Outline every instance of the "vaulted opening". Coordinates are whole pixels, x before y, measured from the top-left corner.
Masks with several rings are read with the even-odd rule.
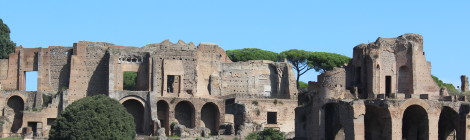
[[[131,115],[133,116],[136,127],[136,129],[135,127],[136,133],[143,133],[144,111],[144,107],[141,102],[138,101],[134,99],[130,99],[123,102],[123,104],[124,106]]]
[[[195,126],[195,111],[194,107],[190,102],[186,101],[182,101],[178,103],[175,108],[175,117],[179,124],[186,126],[188,128],[194,128]]]
[[[392,129],[392,123],[390,114],[388,109],[386,108],[380,107],[373,105],[366,105],[366,113],[364,117],[365,135],[365,140],[391,140],[392,132],[391,127]]]
[[[412,105],[407,108],[404,113],[402,123],[402,138],[408,140],[428,140],[429,138],[429,125],[428,117],[427,113],[425,109],[418,105]]]
[[[24,102],[22,98],[18,96],[13,96],[9,98],[7,102],[7,106],[13,110],[14,112],[14,117],[12,125],[10,131],[12,133],[18,133],[18,131],[21,127],[23,122],[23,118]]]
[[[163,100],[161,100],[157,102],[157,112],[158,118],[160,121],[162,129],[163,128],[165,128],[165,133],[168,137],[169,135],[170,130],[169,117],[169,106],[167,102]]]
[[[339,104],[335,103],[329,103],[324,106],[325,116],[325,140],[345,139],[345,134],[343,128],[343,126],[340,121],[340,113],[341,113],[339,108],[340,108]]]
[[[457,133],[461,133],[457,131],[459,127],[459,117],[458,113],[451,108],[446,106],[445,105],[442,109],[442,110],[439,117],[438,128],[438,139],[441,140],[453,140],[457,139]]]
[[[204,124],[205,127],[210,129],[212,135],[217,135],[218,127],[219,126],[220,114],[218,107],[213,103],[207,103],[202,107],[201,112],[201,119]]]

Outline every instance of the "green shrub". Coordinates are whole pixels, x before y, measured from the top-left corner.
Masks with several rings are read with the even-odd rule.
[[[258,132],[253,132],[248,135],[245,139],[248,140],[284,140],[284,134],[278,130],[273,129],[271,128],[267,128],[262,131]]]
[[[256,101],[252,101],[252,104],[256,106],[258,105],[258,101],[254,100]]]
[[[124,72],[123,77],[123,86],[124,90],[130,90],[132,91],[137,90],[137,72]]]
[[[104,95],[95,95],[97,96],[86,97],[74,102],[66,108],[53,124],[50,132],[49,139],[54,140],[68,139],[72,140],[91,139],[97,139],[132,140],[135,136],[135,126],[133,118],[127,111],[119,102]]]
[[[43,101],[43,107],[47,107],[49,103],[50,104],[51,104],[53,99],[53,96],[52,95],[48,95],[44,94],[42,95]]]

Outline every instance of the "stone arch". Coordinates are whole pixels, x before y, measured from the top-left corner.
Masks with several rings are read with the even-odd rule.
[[[429,122],[427,112],[422,106],[418,105],[410,105],[412,106],[408,106],[404,112],[402,120],[402,138],[408,140],[427,140],[429,137]]]
[[[195,126],[195,109],[193,105],[193,104],[188,101],[182,101],[178,103],[175,108],[175,117],[179,124],[186,126],[188,128],[194,128]]]
[[[131,100],[135,100],[141,103],[140,104],[145,107],[146,106],[146,102],[143,98],[136,96],[128,96],[124,97],[120,99],[120,103],[122,104],[126,101]]]
[[[364,117],[365,133],[365,140],[379,140],[377,139],[384,140],[391,140],[392,138],[392,121],[390,113],[387,107],[380,107],[373,105],[366,105],[366,112]]]
[[[157,115],[160,122],[162,128],[165,128],[165,132],[168,137],[169,135],[170,130],[169,117],[169,105],[165,100],[161,100],[157,102]]]
[[[121,102],[123,105],[132,116],[133,116],[136,127],[136,129],[135,127],[136,133],[144,133],[144,124],[143,126],[144,120],[145,104],[146,103],[141,100],[138,99],[140,98],[132,97],[127,97],[122,100],[121,101]]]
[[[325,140],[329,140],[344,139],[348,140],[350,139],[354,139],[354,125],[353,121],[354,117],[353,115],[354,113],[352,108],[350,105],[338,103],[328,103],[323,106],[324,116]]]
[[[399,68],[398,77],[398,92],[401,93],[410,93],[412,92],[410,86],[412,78],[411,75],[409,68],[406,66],[402,66]]]
[[[211,130],[211,134],[213,135],[217,135],[218,127],[220,123],[220,113],[219,109],[217,105],[211,102],[205,103],[201,110],[201,119],[206,128],[208,128]]]
[[[12,133],[18,133],[18,131],[21,127],[23,123],[23,119],[24,101],[22,97],[14,95],[9,98],[7,102],[7,106],[14,110],[14,116],[12,125],[10,131]]]
[[[444,106],[441,111],[439,118],[438,127],[438,138],[439,140],[456,139],[457,137],[457,133],[461,133],[458,131],[459,125],[459,114],[451,108],[447,106]]]

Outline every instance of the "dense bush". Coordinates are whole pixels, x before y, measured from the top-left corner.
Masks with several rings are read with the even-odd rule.
[[[50,132],[49,139],[54,140],[85,140],[83,139],[92,140],[132,140],[135,136],[135,126],[133,118],[119,102],[104,95],[95,95],[97,96],[86,97],[74,102],[66,108],[53,124]]]
[[[234,62],[244,61],[253,60],[267,60],[276,61],[278,58],[278,54],[274,52],[260,49],[254,48],[246,48],[242,49],[228,50],[226,52],[228,57]]]
[[[10,53],[12,53],[15,51],[16,43],[10,40],[10,31],[9,27],[5,24],[3,22],[1,18],[0,21],[0,59],[7,59]]]
[[[124,72],[123,77],[124,80],[123,81],[124,90],[130,90],[132,91],[137,90],[137,72]]]
[[[269,129],[264,129],[263,131],[257,132],[253,132],[248,135],[245,139],[248,140],[284,140],[284,133],[280,132],[279,130],[275,130],[271,128],[267,128]]]
[[[449,83],[445,83],[437,77],[433,75],[432,76],[433,80],[435,81],[437,85],[441,88],[445,87],[447,90],[449,94],[454,95],[459,93],[459,92],[455,87],[453,84]]]

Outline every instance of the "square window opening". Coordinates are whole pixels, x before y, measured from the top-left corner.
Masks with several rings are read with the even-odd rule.
[[[267,124],[277,124],[277,112],[268,112],[267,115]]]
[[[38,85],[38,71],[26,71],[25,74],[25,83],[26,85],[25,90],[28,91],[37,91]]]
[[[168,75],[167,78],[167,92],[170,93],[179,93],[180,91],[180,76],[178,75]]]

